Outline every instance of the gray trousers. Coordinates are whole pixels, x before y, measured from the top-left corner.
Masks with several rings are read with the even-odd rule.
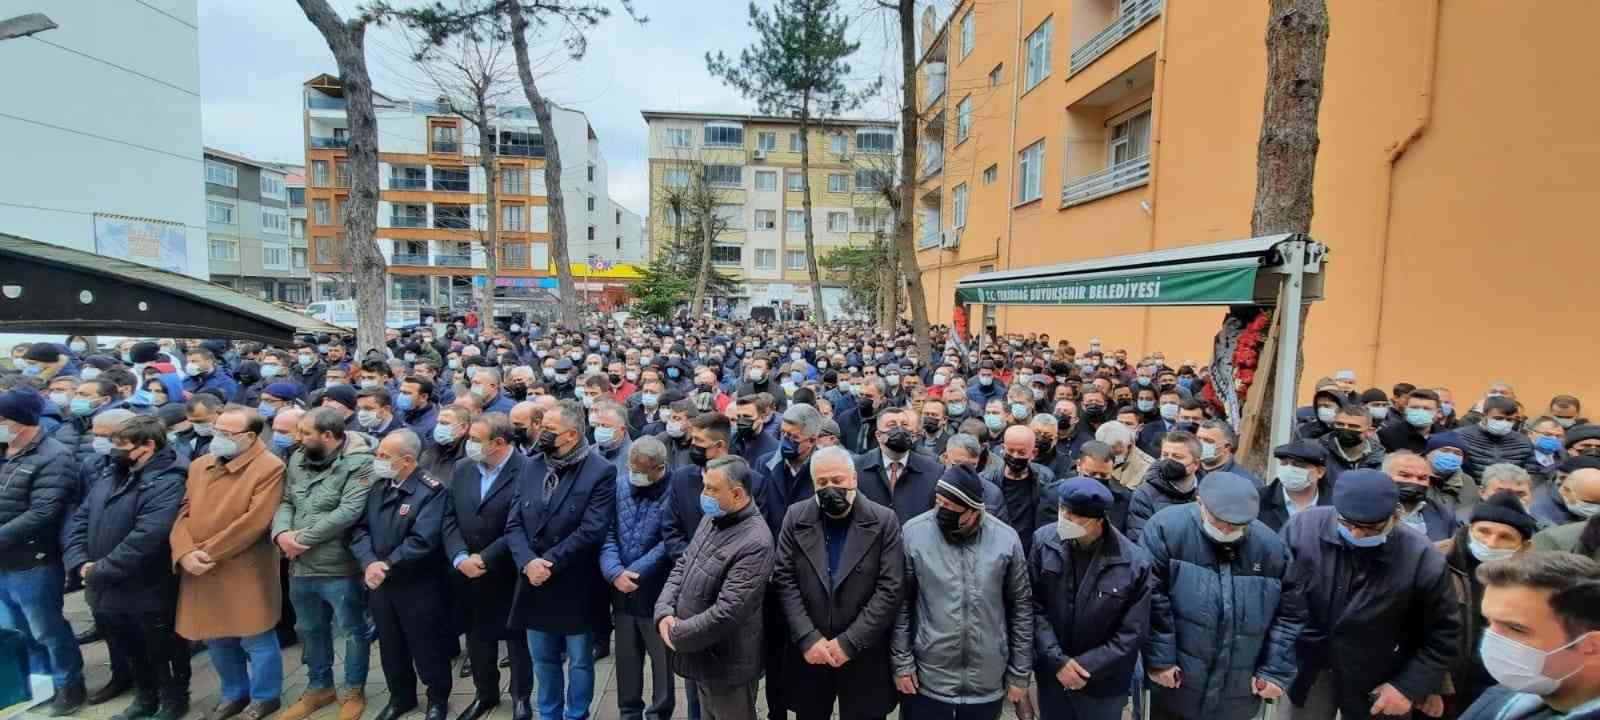
[[[671,670],[666,649],[650,618],[635,617],[619,611],[613,615],[615,634],[615,668],[617,683],[619,717],[623,720],[671,720],[675,706],[675,678]],[[652,698],[647,708],[643,700],[643,679],[647,655],[649,662],[652,685]]]
[[[731,687],[712,687],[695,681],[694,686],[699,695],[702,720],[756,720],[756,702],[759,681]]]
[[[1308,690],[1304,705],[1296,706],[1285,696],[1278,701],[1278,720],[1333,720],[1340,715],[1336,697],[1334,678],[1331,672],[1325,670],[1320,672],[1316,680]]]

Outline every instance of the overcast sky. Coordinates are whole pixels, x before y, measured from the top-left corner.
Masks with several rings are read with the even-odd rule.
[[[714,49],[733,55],[756,37],[747,25],[747,3],[742,0],[635,0],[635,7],[650,20],[641,26],[619,12],[590,33],[589,51],[582,61],[566,63],[541,82],[541,89],[555,102],[586,112],[609,165],[611,195],[629,209],[643,214],[648,203],[646,126],[639,113],[642,109],[749,113],[754,107],[706,73],[704,54]],[[331,53],[295,3],[288,0],[201,0],[200,11],[203,132],[205,145],[264,160],[303,164],[300,85],[320,72],[337,73]],[[853,74],[863,79],[899,74],[897,31],[888,12],[867,10],[873,0],[841,0],[862,47],[852,62]],[[407,65],[407,40],[396,31],[380,30],[368,33],[368,61],[377,91],[399,97],[426,97],[417,73]],[[863,108],[857,115],[892,118],[895,111],[887,99]],[[337,9],[349,14],[361,0],[330,0]]]

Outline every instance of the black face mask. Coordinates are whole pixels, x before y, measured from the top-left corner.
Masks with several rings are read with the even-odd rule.
[[[923,423],[923,427],[926,434],[930,435],[936,435],[942,431],[941,423],[935,419],[926,419]]]
[[[119,473],[127,474],[133,464],[129,450],[113,447],[108,454],[108,460]]]
[[[527,397],[528,391],[526,386],[519,384],[512,384],[509,389],[511,396],[520,402]]]
[[[1021,473],[1027,471],[1030,464],[1030,459],[1009,455],[1004,455],[1004,462],[1008,469],[1015,473]]]
[[[618,386],[622,384],[622,375],[615,373],[609,373],[608,378],[613,386]]]
[[[554,431],[548,430],[542,430],[538,437],[538,449],[543,453],[547,455],[554,455],[557,451],[557,435]]]
[[[1035,441],[1035,444],[1037,456],[1044,457],[1050,455],[1054,450],[1056,441],[1042,438]]]
[[[739,437],[747,439],[756,435],[754,419],[742,418],[736,421],[737,430]]]
[[[533,441],[529,428],[518,426],[514,428],[514,434],[513,441],[520,447],[525,448],[530,447]]]
[[[696,391],[702,393],[713,393],[713,386],[709,384],[705,384],[696,384],[695,387]]]
[[[1161,478],[1173,484],[1180,482],[1186,478],[1188,474],[1186,466],[1182,463],[1170,458],[1164,458],[1158,464],[1158,471]]]
[[[1396,488],[1401,502],[1408,505],[1412,505],[1425,499],[1428,488],[1422,485],[1413,483],[1397,483]]]
[[[836,518],[842,517],[850,511],[851,505],[846,489],[830,486],[816,491],[817,502],[824,514]]]
[[[872,418],[875,414],[874,402],[871,398],[862,397],[858,399],[858,409],[859,413],[862,418]]]
[[[1348,448],[1360,445],[1364,442],[1363,433],[1359,430],[1344,428],[1337,428],[1333,431],[1337,441],[1340,445]]]
[[[693,464],[699,467],[704,468],[708,461],[707,450],[697,445],[691,444],[689,450],[690,459]]]
[[[1086,417],[1092,420],[1101,419],[1106,410],[1105,405],[1091,404],[1085,404],[1082,408]]]
[[[909,451],[913,444],[913,440],[910,432],[903,428],[896,427],[889,430],[883,442],[884,447],[889,450],[896,453],[903,453]]]
[[[941,506],[936,509],[936,521],[940,531],[946,539],[952,542],[961,542],[967,538],[967,534],[962,526],[963,512],[954,510]]]

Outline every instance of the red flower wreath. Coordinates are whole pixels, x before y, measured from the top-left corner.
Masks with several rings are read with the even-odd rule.
[[[1236,394],[1241,401],[1245,399],[1254,379],[1254,373],[1259,364],[1259,357],[1263,342],[1263,335],[1270,320],[1270,312],[1262,311],[1245,329],[1237,339],[1236,348],[1230,361],[1234,369],[1234,386]]]

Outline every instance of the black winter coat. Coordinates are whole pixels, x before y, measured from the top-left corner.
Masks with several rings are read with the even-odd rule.
[[[511,627],[568,635],[588,631],[595,608],[608,599],[603,586],[598,583],[600,550],[613,518],[616,486],[616,467],[591,447],[582,458],[558,473],[560,479],[547,496],[544,487],[551,470],[543,454],[529,459],[515,481],[516,496],[506,524],[507,543],[519,574],[534,558],[553,562],[552,577],[537,587],[520,577],[509,623]]]
[[[1070,553],[1053,524],[1036,531],[1028,561],[1034,608],[1034,667],[1043,691],[1069,659],[1075,659],[1091,676],[1081,693],[1098,698],[1121,696],[1129,689],[1139,652],[1148,637],[1151,595],[1154,585],[1151,556],[1144,549],[1110,526],[1080,579],[1071,564]]]
[[[754,682],[763,675],[764,641],[764,603],[774,564],[772,536],[753,501],[741,509],[717,518],[702,518],[680,560],[675,565],[657,602],[653,619],[656,625],[669,615],[679,619],[670,633],[676,652],[671,654],[672,669],[680,676],[716,688],[732,688]]]
[[[454,597],[464,624],[489,634],[503,630],[510,613],[512,600],[521,577],[520,570],[513,561],[505,532],[508,516],[513,511],[516,479],[529,458],[513,450],[486,495],[481,493],[480,475],[476,463],[469,459],[457,460],[446,489],[442,530],[442,540]],[[478,578],[469,578],[454,568],[454,561],[461,554],[479,554],[485,562],[487,572]]]
[[[9,446],[0,444],[0,571],[18,571],[61,560],[61,537],[68,507],[80,482],[78,464],[71,449],[41,432],[14,457],[8,457]]]
[[[1498,463],[1508,463],[1522,467],[1531,473],[1544,473],[1543,469],[1534,458],[1534,450],[1530,440],[1522,433],[1513,431],[1501,436],[1492,435],[1480,424],[1472,424],[1456,431],[1466,451],[1462,470],[1472,477],[1481,478],[1486,467]]]
[[[1145,474],[1143,482],[1133,489],[1129,505],[1125,534],[1135,541],[1139,541],[1144,527],[1151,517],[1161,510],[1171,506],[1194,502],[1198,484],[1186,491],[1181,491],[1159,475],[1160,463],[1152,464]]]
[[[99,477],[90,484],[86,496],[71,520],[64,554],[66,570],[76,576],[85,564],[94,563],[85,585],[88,604],[96,612],[143,613],[175,609],[178,579],[173,571],[169,537],[186,491],[188,466],[169,445],[157,453],[145,466],[123,475],[107,462]]]

